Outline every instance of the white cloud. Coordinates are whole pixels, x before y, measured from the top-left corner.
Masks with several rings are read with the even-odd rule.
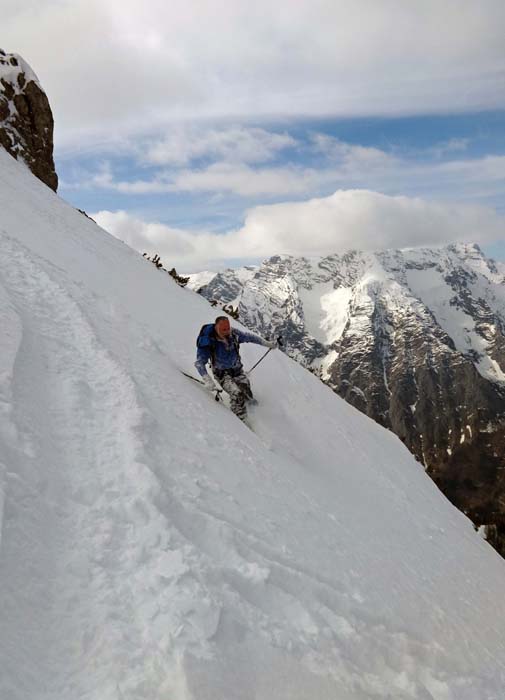
[[[230,193],[245,197],[261,195],[271,197],[283,195],[304,194],[311,191],[331,177],[327,172],[294,166],[270,168],[252,168],[246,165],[219,162],[201,169],[173,171],[160,171],[156,176],[149,180],[124,181],[115,179],[110,164],[106,161],[94,175],[85,177],[80,183],[80,187],[95,187],[112,190],[125,194],[153,194],[183,192]],[[70,182],[64,186],[70,189],[74,187]]]
[[[152,178],[127,181],[116,179],[110,163],[104,162],[97,173],[81,177],[81,186],[96,187],[112,190],[125,194],[175,193],[179,192],[232,194],[244,197],[258,197],[313,196],[338,187],[344,189],[352,188],[379,190],[389,194],[403,193],[407,194],[420,193],[424,196],[439,199],[477,200],[482,197],[498,195],[505,191],[505,155],[488,155],[478,158],[462,158],[466,145],[466,140],[454,140],[415,153],[415,159],[375,148],[346,143],[325,134],[312,134],[310,148],[311,154],[320,154],[320,161],[310,167],[290,162],[281,165],[256,165],[247,163],[219,161],[200,168],[160,168]],[[271,142],[275,141],[275,133],[263,132]],[[442,154],[455,154],[457,158],[442,160]],[[434,158],[433,148],[438,149]]]
[[[502,238],[505,232],[505,220],[489,208],[473,206],[459,206],[429,202],[418,198],[392,197],[365,190],[339,190],[329,197],[256,207],[247,212],[243,228],[224,234],[194,232],[171,228],[161,224],[144,222],[123,212],[99,212],[93,216],[100,225],[138,250],[159,253],[169,266],[174,265],[180,270],[216,269],[233,261],[237,264],[252,258],[262,258],[275,254],[310,255],[324,255],[353,248],[362,249],[376,249],[426,245],[439,245],[454,241],[486,242]]]
[[[306,194],[324,182],[328,174],[323,171],[319,172],[313,169],[296,166],[261,168],[252,168],[246,165],[222,163],[215,163],[202,170],[186,170],[174,175],[172,191],[201,192],[222,192],[233,193],[244,197],[261,195],[272,196],[291,194]]]
[[[233,126],[224,126],[220,129],[212,128],[205,128],[201,125],[192,127],[179,125],[175,125],[163,139],[151,143],[143,156],[146,162],[156,165],[185,165],[193,160],[204,157],[231,163],[262,163],[272,160],[280,151],[296,145],[296,140],[286,133],[278,133],[255,127]]]
[[[142,253],[146,252],[150,253],[157,252],[165,256],[169,255],[170,259],[179,259],[187,256],[191,257],[195,255],[198,241],[207,240],[211,234],[193,232],[155,223],[147,223],[123,211],[112,212],[102,211],[92,215],[93,219],[101,226],[136,250]]]
[[[260,247],[270,248],[273,242],[277,251],[298,255],[320,255],[351,248],[365,249],[390,248],[421,245],[434,245],[457,240],[494,240],[505,232],[505,222],[489,209],[473,206],[456,206],[401,196],[393,197],[365,190],[339,190],[329,197],[300,202],[257,207],[247,214],[243,231],[249,232]]]
[[[393,155],[375,147],[366,147],[356,144],[347,143],[329,135],[321,133],[314,133],[311,137],[312,147],[315,152],[321,154],[329,162],[347,172],[352,173],[364,168],[367,170],[371,167],[384,169],[383,168],[397,165],[401,161]]]
[[[472,159],[448,161],[436,166],[436,170],[441,173],[445,173],[456,174],[464,179],[478,181],[485,179],[491,181],[500,181],[505,184],[505,155],[488,155],[477,160]]]
[[[444,142],[438,143],[429,148],[424,152],[432,155],[437,158],[441,158],[449,154],[453,154],[457,152],[463,152],[467,150],[469,143],[469,139],[465,138],[453,138]]]
[[[502,0],[424,0],[420,2],[353,0],[285,0],[269,1],[152,0],[147,4],[136,0],[40,0],[36,3],[10,3],[2,18],[3,48],[21,53],[31,63],[46,88],[56,116],[58,146],[76,148],[100,138],[152,131],[180,119],[245,118],[250,120],[273,115],[334,115],[422,113],[501,108],[505,106],[505,56],[502,48],[505,31],[505,5]]]
[[[162,193],[171,191],[172,185],[164,178],[162,173],[150,180],[121,181],[115,179],[113,173],[111,165],[109,161],[105,161],[101,165],[97,173],[91,176],[85,177],[80,184],[81,187],[96,187],[111,190],[125,194],[145,194]]]

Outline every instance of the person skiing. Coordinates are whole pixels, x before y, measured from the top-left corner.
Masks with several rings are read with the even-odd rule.
[[[275,350],[279,345],[278,341],[267,341],[252,333],[232,328],[227,316],[218,316],[213,324],[207,324],[203,326],[197,340],[197,357],[195,366],[200,375],[205,386],[211,391],[215,390],[216,386],[209,375],[206,366],[210,359],[213,376],[222,388],[230,397],[230,408],[242,421],[247,417],[246,402],[252,400],[253,396],[249,380],[244,371],[240,356],[239,347],[241,343],[254,343]]]

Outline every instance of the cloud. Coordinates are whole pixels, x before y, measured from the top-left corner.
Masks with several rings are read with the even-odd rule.
[[[256,207],[247,212],[243,226],[238,230],[220,234],[175,229],[158,223],[147,223],[124,212],[99,212],[92,215],[101,226],[139,251],[157,252],[172,266],[184,271],[219,268],[229,264],[240,265],[246,260],[265,258],[274,254],[284,254],[312,256],[325,255],[349,249],[380,249],[427,245],[434,246],[456,241],[486,242],[502,238],[505,231],[505,220],[486,207],[442,204],[401,196],[392,197],[366,190],[339,190],[329,197],[317,198],[301,202],[290,202]]]
[[[436,158],[441,158],[449,154],[453,154],[459,152],[463,152],[467,150],[470,140],[467,138],[452,138],[447,141],[435,144],[431,148],[426,149],[425,153],[430,154]]]
[[[135,249],[142,253],[146,252],[150,253],[157,252],[163,256],[177,259],[194,256],[199,242],[212,238],[212,234],[193,232],[155,223],[147,223],[123,211],[112,212],[102,211],[91,215],[94,220],[102,227]]]
[[[109,161],[103,161],[97,173],[84,175],[79,172],[79,186],[106,189],[124,194],[203,193],[237,196],[247,198],[262,197],[270,200],[281,197],[316,196],[336,189],[364,189],[379,190],[387,194],[417,194],[438,199],[476,200],[502,194],[505,187],[505,156],[492,154],[474,158],[464,157],[468,140],[455,139],[412,153],[387,152],[377,148],[346,143],[326,134],[312,133],[307,144],[297,141],[291,160],[283,163],[249,163],[236,160],[212,162],[200,167],[161,167],[148,179],[118,180]],[[290,143],[290,135],[260,130],[262,140],[270,146],[263,151],[262,159],[284,144]],[[223,141],[228,149],[229,132],[225,132]],[[76,187],[70,183],[62,182],[62,189]],[[209,154],[208,141],[205,138],[205,149]],[[304,159],[312,165],[303,164]]]
[[[21,53],[33,66],[47,91],[56,116],[57,148],[75,149],[108,137],[150,132],[181,120],[269,118],[273,115],[375,115],[411,114],[505,108],[505,61],[502,42],[505,31],[505,5],[502,0],[486,0],[484,5],[473,0],[424,0],[420,2],[353,0],[298,0],[268,0],[225,2],[221,0],[151,0],[148,6],[139,0],[42,0],[38,2],[10,3],[2,17],[3,48]],[[164,153],[177,158],[169,144]]]
[[[243,231],[248,232],[260,247],[270,248],[273,241],[276,250],[296,255],[319,255],[352,248],[365,249],[378,249],[425,245],[435,245],[458,240],[494,240],[505,232],[505,222],[491,210],[475,206],[457,206],[401,196],[389,196],[365,190],[341,190],[328,197],[312,199],[308,201],[257,207],[247,214]]]
[[[312,133],[311,138],[312,150],[324,157],[326,161],[339,168],[342,172],[355,173],[364,169],[368,171],[371,168],[378,168],[382,169],[396,166],[402,161],[393,155],[375,147],[365,147],[360,145],[347,143],[329,135],[321,133]]]
[[[78,185],[64,182],[64,187],[71,189],[78,187],[96,187],[115,191],[124,194],[154,194],[183,192],[198,193],[198,192],[235,194],[243,197],[258,196],[276,197],[280,195],[306,194],[327,179],[328,173],[316,171],[312,169],[295,166],[260,168],[252,168],[246,165],[218,162],[201,169],[173,171],[160,171],[152,179],[127,181],[115,179],[109,162],[104,162],[94,175],[85,177]]]
[[[124,194],[145,194],[162,193],[171,191],[172,187],[171,183],[161,173],[152,179],[148,180],[120,181],[114,178],[112,167],[110,161],[105,161],[101,163],[98,171],[92,176],[85,176],[83,180],[79,183],[78,187],[93,187],[111,190]],[[66,182],[65,186],[70,187]]]
[[[280,151],[296,145],[296,140],[288,134],[268,131],[262,128],[241,126],[224,126],[220,128],[206,128],[201,125],[192,127],[179,125],[175,125],[165,137],[150,144],[143,156],[146,162],[155,165],[185,165],[194,160],[202,158],[209,158],[230,163],[262,163],[272,160]]]
[[[223,192],[236,194],[245,197],[262,195],[272,197],[289,194],[306,194],[325,181],[328,174],[311,169],[298,166],[293,166],[262,168],[252,168],[246,165],[222,163],[215,163],[202,170],[190,170],[181,172],[175,175],[172,186],[172,191],[199,192]]]

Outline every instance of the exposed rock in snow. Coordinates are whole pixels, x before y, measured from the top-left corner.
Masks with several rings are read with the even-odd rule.
[[[48,99],[35,74],[27,63],[17,54],[7,53],[0,49],[0,144],[14,157],[23,160],[34,174],[53,190],[57,190],[58,181],[53,158],[53,133],[54,123]]]
[[[490,541],[505,554],[505,270],[505,266],[487,259],[475,244],[458,244],[438,249],[413,249],[366,253],[356,252],[313,259],[273,256],[241,284],[239,270],[221,272],[202,291],[203,296],[226,299],[233,298],[243,322],[252,329],[270,337],[281,331],[287,340],[287,353],[317,374],[346,401],[395,432],[425,466],[446,495],[479,525],[488,525]],[[465,440],[459,438],[466,429]]]

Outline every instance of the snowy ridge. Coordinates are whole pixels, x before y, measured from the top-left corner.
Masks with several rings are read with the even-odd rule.
[[[0,375],[1,428],[0,445],[3,503],[0,548],[0,697],[12,700],[207,700],[378,700],[498,700],[505,682],[504,563],[474,531],[469,521],[446,501],[397,438],[345,404],[306,370],[280,353],[271,353],[252,375],[259,406],[251,416],[254,433],[179,373],[192,370],[195,333],[209,317],[208,302],[159,273],[150,263],[73,210],[0,149],[0,315],[3,330]],[[246,368],[260,356],[261,348],[244,346]]]
[[[216,276],[216,272],[210,271],[203,271],[196,273],[183,273],[182,276],[190,278],[187,284],[187,288],[196,291],[200,288],[206,285]]]
[[[454,342],[458,350],[476,358],[476,368],[486,379],[505,382],[505,358],[493,359],[493,344],[496,335],[505,325],[505,265],[486,259],[477,246],[470,244],[454,244],[440,249],[408,249],[375,253],[352,252],[321,258],[293,258],[289,256],[274,256],[259,269],[244,276],[242,269],[225,271],[208,280],[203,294],[239,304],[242,317],[248,324],[260,301],[266,317],[264,321],[254,320],[253,327],[274,325],[271,319],[277,315],[276,310],[287,302],[293,310],[292,322],[300,327],[308,342],[313,339],[325,346],[330,346],[341,337],[347,320],[353,315],[348,310],[355,294],[364,294],[371,299],[383,289],[392,306],[416,306],[420,300],[434,316],[440,326]],[[499,329],[491,322],[486,330],[481,316],[491,312],[499,321]],[[283,325],[288,312],[277,320]],[[470,305],[469,297],[476,301]]]

